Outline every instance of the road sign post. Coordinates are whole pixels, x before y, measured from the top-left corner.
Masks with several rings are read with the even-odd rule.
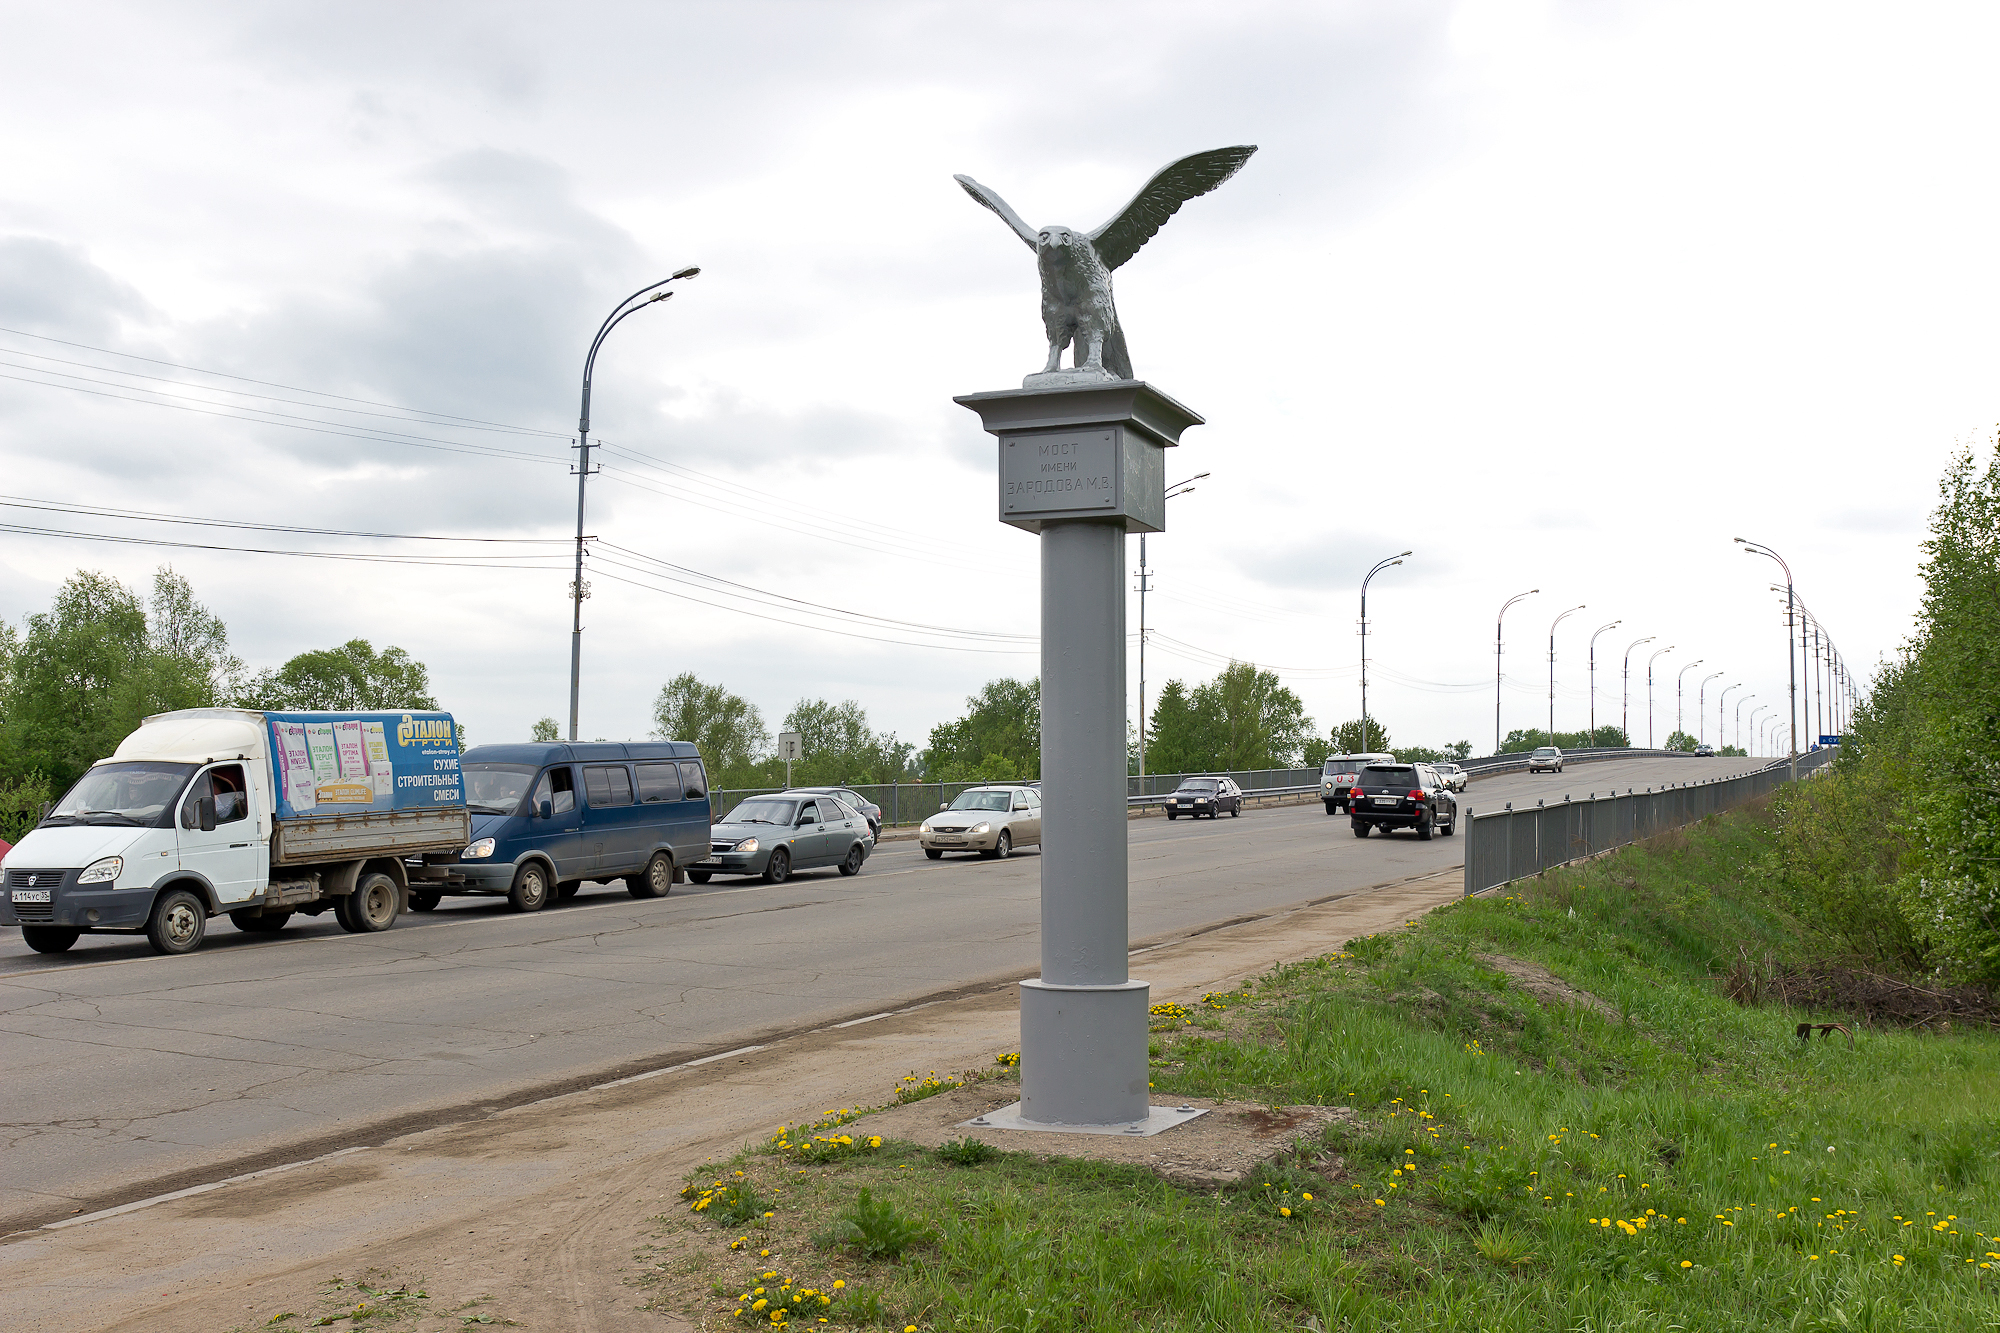
[[[789,789],[792,784],[792,764],[802,757],[802,738],[799,732],[783,732],[777,737],[778,756],[785,762],[787,777],[786,785]]]
[[[967,395],[954,400],[977,413],[998,444],[1000,521],[1040,536],[1042,744],[1041,975],[1021,984],[1021,1101],[983,1118],[983,1123],[1012,1128],[1150,1134],[1190,1118],[1191,1114],[1150,1106],[1147,1077],[1149,986],[1128,976],[1125,591],[1122,575],[1125,533],[1164,530],[1166,449],[1201,418],[1143,381],[1097,378],[1094,382]]]

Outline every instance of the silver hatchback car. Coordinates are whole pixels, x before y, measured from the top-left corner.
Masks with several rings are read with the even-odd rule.
[[[1528,772],[1552,771],[1558,774],[1562,772],[1564,756],[1558,747],[1547,746],[1536,749],[1528,758]]]
[[[969,789],[921,825],[919,840],[928,859],[939,860],[946,851],[975,851],[987,859],[1006,858],[1017,846],[1040,845],[1042,809],[1040,793],[1032,787],[1017,785],[994,785]]]

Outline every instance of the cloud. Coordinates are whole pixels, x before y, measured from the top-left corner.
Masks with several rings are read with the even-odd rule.
[[[98,341],[113,337],[122,322],[153,319],[156,314],[136,289],[90,260],[81,247],[33,236],[0,237],[0,325],[46,336]]]

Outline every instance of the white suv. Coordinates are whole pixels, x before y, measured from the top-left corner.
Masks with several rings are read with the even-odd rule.
[[[1528,759],[1528,772],[1553,771],[1561,774],[1563,763],[1563,755],[1558,747],[1549,746],[1536,749]]]

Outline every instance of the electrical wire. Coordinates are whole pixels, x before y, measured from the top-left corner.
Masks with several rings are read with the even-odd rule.
[[[570,547],[574,538],[508,538],[405,534],[319,528],[165,514],[155,511],[84,505],[26,497],[0,495],[0,508],[15,508],[96,517],[245,530],[405,541],[462,542],[489,544],[556,545]]]
[[[514,563],[501,563],[490,557],[443,555],[394,555],[360,552],[336,552],[226,545],[219,543],[202,543],[112,534],[80,532],[18,524],[0,523],[0,532],[127,545],[324,559],[364,563],[391,563],[453,568],[485,568],[527,570],[560,570],[564,565],[518,563],[524,561],[568,561],[567,554],[532,555],[525,554],[511,558]]]

